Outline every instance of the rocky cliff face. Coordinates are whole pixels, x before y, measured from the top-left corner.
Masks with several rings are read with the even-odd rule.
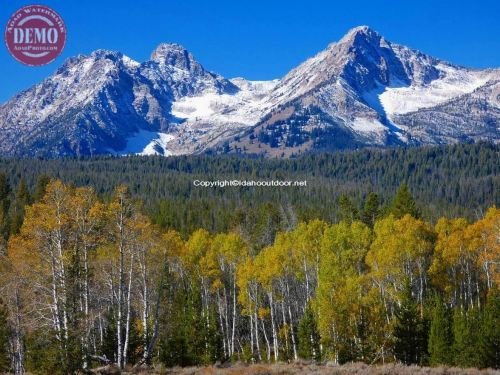
[[[66,61],[56,73],[39,84],[19,94],[0,107],[0,154],[6,156],[33,156],[54,157],[74,155],[153,153],[166,155],[199,153],[208,151],[260,153],[284,157],[303,152],[377,146],[435,144],[489,139],[497,143],[500,138],[500,69],[476,70],[459,67],[389,41],[368,27],[362,26],[351,30],[341,39],[294,69],[280,80],[255,82],[239,78],[230,80],[208,71],[182,46],[175,44],[162,44],[153,52],[149,61],[139,63],[118,52],[99,50],[88,56],[81,55]]]
[[[243,140],[234,144],[237,149],[248,148],[253,139],[260,140],[258,148],[273,155],[303,152],[313,149],[330,149],[411,144],[445,143],[482,139],[499,140],[498,95],[487,95],[482,106],[470,103],[484,90],[489,92],[500,76],[500,70],[476,71],[452,65],[406,47],[392,43],[365,25],[351,30],[344,38],[305,62],[285,76],[269,95],[268,112]]]

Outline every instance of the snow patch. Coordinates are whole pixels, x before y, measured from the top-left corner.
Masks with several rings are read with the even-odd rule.
[[[241,78],[237,78],[230,81],[238,86],[240,90],[235,94],[219,94],[213,91],[207,91],[198,96],[184,97],[174,102],[172,106],[172,115],[180,119],[184,119],[190,122],[229,123],[237,125],[252,125],[257,122],[262,114],[262,108],[261,104],[268,93],[277,84],[277,80],[269,81],[248,81]]]
[[[359,117],[354,119],[354,120],[350,125],[352,129],[358,132],[382,132],[388,129],[377,120],[378,119],[364,118]]]
[[[465,69],[461,69],[445,64],[438,64],[437,67],[442,73],[443,77],[432,81],[430,84],[424,86],[396,87],[388,87],[377,96],[387,115],[409,113],[424,108],[435,106],[443,103],[455,97],[465,94],[470,93],[488,82],[492,76],[492,72],[473,71]],[[369,92],[365,97],[370,97]]]
[[[132,59],[127,56],[124,55],[122,59],[125,66],[126,66],[129,68],[136,68],[140,66],[141,64],[138,62]]]
[[[175,138],[172,134],[150,131],[141,129],[131,137],[127,139],[127,144],[125,149],[113,153],[121,155],[128,155],[132,154],[141,155],[159,155],[168,156],[172,153],[169,151],[167,146],[169,142]]]

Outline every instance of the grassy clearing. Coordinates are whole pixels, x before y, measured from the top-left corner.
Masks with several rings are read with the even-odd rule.
[[[369,365],[362,363],[353,363],[345,364],[340,366],[329,363],[323,364],[316,364],[303,362],[288,364],[284,363],[270,364],[260,364],[248,365],[239,363],[226,367],[219,366],[193,367],[157,368],[148,370],[144,369],[137,369],[123,374],[152,375],[297,375],[301,374],[320,375],[411,375],[416,374],[425,375],[500,375],[500,370],[488,369],[483,370],[472,368],[466,369],[442,366],[433,368],[429,367],[409,366],[398,364],[376,365]],[[115,374],[115,372],[102,371],[95,374],[107,375]]]

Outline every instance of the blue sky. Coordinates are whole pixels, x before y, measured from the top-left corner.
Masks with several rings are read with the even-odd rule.
[[[264,79],[279,78],[292,68],[342,36],[348,29],[360,25],[369,25],[391,41],[407,45],[439,58],[470,67],[500,67],[500,4],[499,0],[453,1],[422,0],[418,1],[311,0],[306,1],[280,0],[220,0],[205,1],[175,0],[140,0],[136,1],[116,0],[85,0],[81,1],[59,0],[24,1],[6,0],[0,6],[0,22],[3,29],[11,14],[22,5],[41,3],[53,7],[65,20],[68,30],[68,39],[64,53],[48,66],[37,68],[23,66],[9,55],[4,45],[0,49],[1,78],[0,91],[0,102],[4,102],[20,90],[30,87],[55,71],[67,57],[81,53],[88,53],[99,48],[118,50],[139,61],[146,60],[159,42],[175,42],[185,45],[206,68],[230,78],[240,76],[250,79]]]

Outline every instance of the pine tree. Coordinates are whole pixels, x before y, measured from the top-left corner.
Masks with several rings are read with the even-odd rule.
[[[450,348],[452,344],[451,319],[449,310],[440,298],[436,298],[434,307],[432,308],[431,318],[429,340],[429,346],[430,364],[433,366],[451,364],[452,357],[450,354]]]
[[[36,183],[34,192],[33,197],[33,202],[37,202],[41,200],[45,194],[46,188],[48,184],[50,181],[50,177],[49,177],[45,175],[39,175]]]
[[[413,197],[406,184],[403,182],[399,188],[393,200],[390,208],[390,212],[398,219],[403,217],[404,215],[409,214],[415,218],[420,218],[420,212]]]
[[[0,373],[8,371],[10,367],[9,346],[9,329],[7,317],[7,309],[0,297]]]
[[[340,220],[350,223],[357,219],[358,217],[358,211],[355,206],[347,195],[344,194],[339,197],[338,201],[339,209]]]
[[[362,215],[362,219],[365,224],[372,228],[376,220],[380,214],[379,199],[377,194],[373,192],[370,192],[367,197],[365,203]]]
[[[321,360],[320,345],[320,338],[316,320],[312,307],[308,306],[305,311],[304,315],[301,320],[298,327],[298,354],[300,358],[308,360]]]
[[[104,333],[102,346],[99,351],[102,353],[103,357],[110,361],[115,362],[117,361],[116,354],[116,346],[117,348],[116,338],[117,334],[116,333],[117,326],[115,316],[116,318],[116,313],[111,309],[105,314],[105,318],[107,322]]]
[[[25,206],[29,205],[31,202],[31,196],[27,185],[24,179],[21,179],[17,189],[15,203],[12,210],[11,217],[11,233],[16,235],[19,231],[23,222]]]
[[[8,179],[4,173],[0,173],[0,239],[7,240],[10,232],[10,219],[9,214],[10,200],[10,196],[11,188]],[[0,252],[1,254],[1,247]]]
[[[496,368],[496,369],[500,368],[500,293],[497,289],[492,289],[489,294],[485,308],[481,331],[484,338],[482,351],[484,360],[483,366],[486,367]]]
[[[22,178],[19,183],[16,194],[16,199],[23,207],[30,204],[31,202],[31,195],[27,184],[24,178]]]
[[[484,353],[482,349],[484,348],[484,338],[481,331],[481,315],[478,309],[471,309],[465,312],[458,308],[457,307],[453,319],[453,332],[454,340],[452,349],[454,357],[454,364],[460,367],[483,367],[484,357]]]
[[[0,203],[2,204],[2,208],[8,208],[8,206],[3,206],[8,203],[9,195],[11,190],[9,182],[7,177],[4,173],[0,173]]]
[[[181,286],[176,292],[174,298],[171,313],[165,316],[163,336],[160,345],[160,359],[166,366],[192,366],[201,364],[212,363],[221,359],[219,347],[220,343],[214,319],[207,321],[202,313],[200,291],[197,286]]]
[[[418,303],[412,296],[410,283],[407,282],[402,298],[401,304],[396,313],[396,325],[394,329],[395,345],[394,350],[396,358],[400,361],[406,364],[418,364],[422,365],[426,359],[427,355],[427,329],[425,320],[422,318],[418,308]]]
[[[25,367],[28,373],[38,374],[43,375],[47,374],[56,375],[63,375],[67,374],[64,356],[59,342],[54,339],[54,332],[44,329],[38,329],[26,335],[25,340],[26,350]]]

